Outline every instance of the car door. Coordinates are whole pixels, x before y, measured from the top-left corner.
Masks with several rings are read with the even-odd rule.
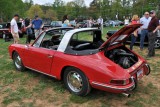
[[[30,47],[29,46],[27,50],[27,47],[25,53],[27,61],[26,62],[25,60],[26,64],[27,67],[32,69],[35,70],[45,73],[50,73],[51,65],[52,65],[53,57],[55,53],[55,52],[54,50],[50,50],[45,48],[38,48],[31,46]]]
[[[25,66],[31,69],[41,72],[49,74],[50,72],[51,67],[55,52],[57,51],[55,50],[54,50],[43,47],[40,46],[41,42],[47,39],[47,40],[50,39],[50,36],[45,33],[41,35],[36,41],[33,45],[26,45],[24,53],[25,56],[24,61],[25,59],[24,63],[25,61]]]

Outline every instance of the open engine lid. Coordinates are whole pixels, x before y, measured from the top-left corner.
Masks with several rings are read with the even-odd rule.
[[[122,28],[110,37],[107,41],[102,44],[100,48],[103,49],[101,48],[105,48],[105,49],[112,45],[113,45],[125,42],[130,35],[137,29],[141,26],[143,25],[141,24],[135,24],[133,25],[129,25]]]

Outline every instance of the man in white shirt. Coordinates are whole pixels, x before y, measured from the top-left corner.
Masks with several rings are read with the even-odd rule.
[[[140,23],[144,25],[141,26],[141,30],[140,43],[140,50],[143,50],[145,37],[148,35],[148,26],[151,20],[151,17],[149,16],[149,12],[145,12],[143,17],[140,19]]]
[[[100,16],[97,21],[99,26],[99,30],[100,28],[103,35],[103,18]]]
[[[13,18],[13,20],[12,18],[10,25],[11,23],[11,33],[13,37],[14,41],[14,44],[18,44],[19,40],[18,27],[17,22],[19,18],[19,15],[17,14],[15,14]]]

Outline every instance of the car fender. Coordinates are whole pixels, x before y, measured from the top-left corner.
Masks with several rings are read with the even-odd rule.
[[[24,48],[22,48],[26,46],[18,44],[17,44],[13,44],[8,47],[11,60],[12,58],[13,60],[13,56],[14,52],[17,52],[21,58],[22,62],[23,62],[23,54]],[[24,66],[25,66],[25,65],[24,64]]]

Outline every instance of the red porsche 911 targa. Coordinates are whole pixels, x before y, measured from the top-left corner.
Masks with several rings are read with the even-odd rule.
[[[113,35],[106,41],[102,41],[102,35],[100,30],[95,28],[84,28],[80,29],[66,28],[55,28],[47,30],[41,33],[37,39],[36,39],[32,45],[13,44],[9,46],[9,53],[17,70],[22,72],[26,68],[48,75],[55,78],[59,80],[63,80],[66,87],[71,93],[81,96],[86,96],[90,91],[92,87],[97,89],[115,93],[123,93],[129,95],[129,93],[135,89],[137,83],[144,75],[148,75],[150,72],[150,68],[146,61],[140,56],[134,52],[130,50],[125,46],[125,42],[130,34],[142,25],[137,23],[136,25],[132,25],[126,26],[121,29]]]

